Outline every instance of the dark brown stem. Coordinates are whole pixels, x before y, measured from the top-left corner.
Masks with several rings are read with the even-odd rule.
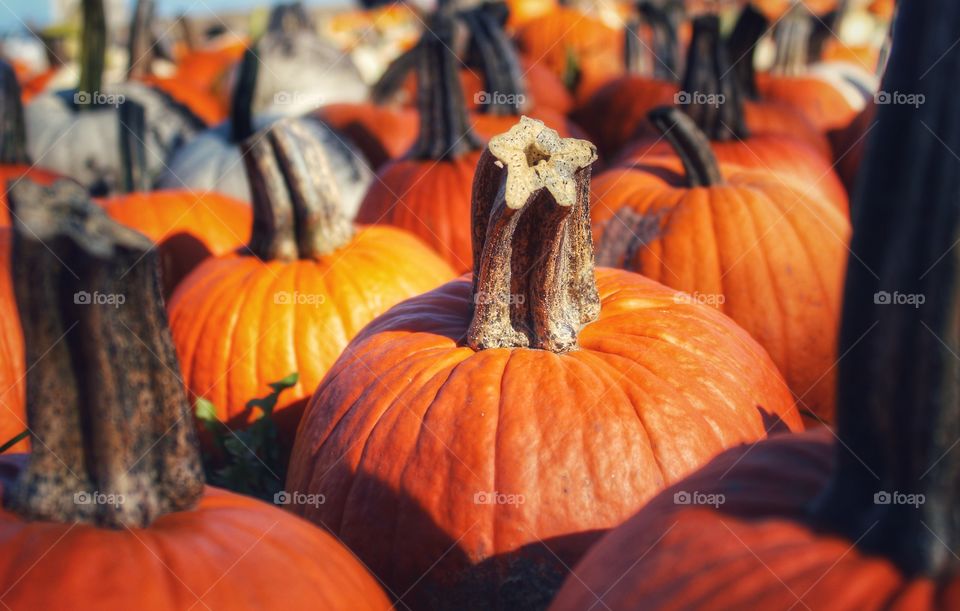
[[[127,79],[141,78],[151,73],[151,65],[154,55],[154,47],[151,29],[154,10],[154,0],[137,0],[133,16],[129,28],[128,52],[129,56],[129,64],[127,72]]]
[[[745,139],[749,135],[745,124],[742,97],[735,73],[730,67],[725,46],[721,38],[719,18],[715,15],[707,15],[696,18],[693,23],[693,32],[688,53],[686,71],[678,98],[684,111],[693,118],[697,125],[711,140],[718,141]]]
[[[802,74],[806,71],[809,60],[809,44],[811,35],[813,31],[813,21],[809,12],[802,3],[796,3],[778,23],[773,34],[776,47],[776,57],[770,72],[782,75],[797,75]]]
[[[17,77],[12,67],[7,63],[0,60],[0,164],[9,165],[17,164],[29,165],[30,161],[26,146],[25,128],[21,95],[21,91]]]
[[[12,187],[9,198],[14,212],[13,280],[27,351],[27,416],[34,443],[29,462],[5,500],[9,508],[27,519],[63,522],[84,522],[111,528],[145,527],[162,514],[190,509],[202,494],[203,478],[196,438],[161,295],[157,252],[148,238],[109,219],[76,183],[62,180],[47,188],[25,180]]]
[[[754,60],[756,47],[768,28],[769,22],[763,14],[754,8],[752,4],[747,4],[743,9],[727,41],[728,56],[733,65],[737,80],[743,94],[748,99],[757,100],[759,97]]]
[[[476,350],[506,347],[529,347],[560,353],[576,349],[579,330],[599,316],[600,302],[594,275],[593,247],[589,219],[589,190],[591,166],[597,157],[594,145],[580,139],[564,139],[540,122],[524,117],[511,130],[492,139],[479,161],[473,187],[472,226],[474,260],[474,312],[467,336],[467,345]]]
[[[143,106],[131,100],[127,100],[118,106],[118,133],[123,173],[123,192],[127,193],[140,192],[150,191],[150,178],[147,166],[145,141],[146,135],[146,120]]]
[[[297,1],[286,4],[279,4],[274,6],[269,16],[266,32],[284,36],[291,36],[302,30],[312,31],[313,27],[312,22],[302,2]]]
[[[812,29],[808,42],[808,62],[816,62],[821,60],[827,42],[834,38],[841,30],[842,24],[850,9],[850,0],[838,0],[835,9],[822,17],[814,19],[812,13],[809,17]]]
[[[839,353],[845,355],[839,362],[836,468],[830,483],[814,509],[817,520],[825,530],[844,535],[868,553],[887,556],[909,575],[923,575],[940,584],[955,575],[959,564],[953,551],[960,549],[960,451],[955,444],[960,437],[960,324],[960,251],[955,247],[960,231],[960,174],[950,150],[960,150],[960,122],[956,121],[956,84],[960,78],[960,46],[951,46],[960,27],[960,3],[950,0],[900,3],[894,29],[896,40],[881,90],[902,92],[924,100],[920,105],[880,104],[857,189],[853,237],[846,281]]]
[[[231,141],[238,144],[250,137],[254,133],[252,108],[259,69],[259,59],[254,48],[248,46],[245,50],[240,66],[237,78],[231,98],[230,117]]]
[[[480,67],[483,74],[485,91],[482,95],[484,99],[479,100],[482,112],[501,116],[519,115],[527,105],[526,100],[527,92],[518,52],[506,34],[495,11],[496,5],[487,4],[480,7],[460,12],[457,16],[464,21],[470,34],[470,47],[479,60]]]
[[[409,154],[410,158],[436,160],[456,159],[462,155],[481,148],[480,142],[470,127],[459,76],[459,61],[453,50],[454,24],[451,18],[435,14],[420,42],[418,73],[418,107],[420,119],[419,136]]]
[[[409,73],[417,68],[420,55],[420,47],[419,43],[400,55],[391,63],[371,89],[371,99],[375,104],[384,105],[391,101],[398,91],[402,88]]]
[[[666,7],[649,1],[644,1],[637,4],[638,16],[629,22],[625,28],[625,63],[628,74],[651,75],[655,78],[667,81],[676,81],[679,68],[678,40],[676,30]],[[642,44],[641,38],[645,25],[650,34],[650,45]]]
[[[101,91],[105,60],[107,36],[105,17],[103,7],[103,0],[82,0],[82,8],[83,22],[80,55],[80,78],[78,86],[78,91],[86,94],[90,103],[79,105],[80,110],[95,108],[95,94]]]
[[[309,129],[298,119],[284,119],[273,124],[265,134],[252,137],[243,144],[244,161],[253,196],[254,224],[249,249],[262,260],[279,260],[310,259],[331,253],[350,241],[354,231],[353,226],[341,211],[339,193],[323,147],[311,134]]]
[[[37,37],[44,45],[48,68],[52,69],[61,67],[65,62],[66,54],[64,37],[59,35],[52,35],[41,33],[33,32],[33,35]]]
[[[705,134],[699,129],[691,118],[675,107],[659,107],[648,112],[648,119],[670,145],[683,164],[687,187],[707,187],[717,185],[723,182],[718,163]]]

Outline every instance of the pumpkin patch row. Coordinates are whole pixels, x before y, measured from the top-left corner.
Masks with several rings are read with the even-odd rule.
[[[942,147],[960,146],[949,111],[960,55],[944,32],[960,33],[960,11],[943,0],[894,8],[871,2],[608,0],[594,4],[529,0],[317,11],[297,2],[254,12],[239,33],[224,23],[199,35],[185,15],[164,32],[161,0],[138,0],[124,38],[109,30],[103,0],[81,0],[76,39],[47,49],[54,60],[41,72],[0,60],[0,174],[5,182],[0,230],[0,602],[11,608],[496,609],[951,608],[957,408],[955,299],[956,170]]]

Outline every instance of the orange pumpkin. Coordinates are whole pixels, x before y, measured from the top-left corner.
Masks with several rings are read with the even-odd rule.
[[[594,269],[588,217],[589,172],[597,153],[586,141],[563,139],[540,123],[526,118],[511,131],[492,140],[481,158],[473,190],[474,273],[399,305],[370,324],[348,347],[310,402],[299,432],[288,472],[287,489],[324,494],[337,502],[295,509],[301,516],[327,525],[413,609],[536,608],[545,605],[566,569],[598,536],[663,487],[729,445],[756,439],[777,425],[796,430],[802,425],[785,385],[766,353],[730,320],[712,308],[685,302],[679,293],[625,270]]]
[[[58,608],[123,610],[132,608],[158,610],[207,605],[213,608],[264,607],[386,610],[390,605],[374,579],[336,539],[281,510],[245,496],[205,487],[196,441],[157,282],[157,258],[148,239],[109,220],[77,184],[62,181],[49,188],[23,182],[10,193],[19,219],[14,238],[14,285],[31,367],[26,380],[30,430],[36,439],[33,454],[0,458],[0,542],[7,551],[0,563],[5,604],[16,609]],[[81,290],[95,298],[77,301]]]
[[[0,316],[0,444],[4,444],[27,429],[25,403],[26,386],[24,379],[26,369],[25,365],[23,340],[12,287],[11,251],[10,228],[0,228],[0,308],[3,312]],[[23,439],[9,449],[16,451],[27,451],[29,447],[29,439]]]
[[[884,85],[892,91],[910,91],[926,96],[923,106],[882,105],[856,201],[857,222],[846,286],[840,347],[837,431],[782,436],[726,453],[699,472],[668,490],[594,547],[556,598],[553,611],[578,610],[590,607],[676,609],[808,608],[812,609],[913,610],[956,609],[960,604],[956,559],[960,457],[955,448],[960,426],[957,309],[960,276],[953,251],[960,226],[956,195],[960,182],[955,158],[944,150],[960,148],[960,126],[955,119],[953,85],[960,76],[960,49],[947,50],[960,26],[960,4],[946,0],[923,3],[903,2],[898,9],[895,44]],[[928,75],[916,69],[927,58],[943,59]]]
[[[825,201],[791,187],[765,173],[741,171],[736,166],[720,168],[705,139],[687,116],[675,108],[651,113],[681,162],[668,158],[631,168],[616,168],[600,175],[594,183],[592,216],[598,263],[628,269],[705,299],[739,323],[771,354],[801,405],[821,420],[833,421],[836,335],[850,226],[845,213]]]
[[[412,147],[417,137],[419,117],[415,109],[399,106],[387,106],[374,103],[342,103],[322,106],[311,115],[334,128],[354,143],[368,161],[373,169],[379,168],[389,161],[400,157]]]
[[[350,339],[370,320],[403,299],[432,288],[451,277],[453,271],[438,257],[411,234],[389,227],[355,227],[340,213],[337,193],[321,147],[298,120],[284,120],[246,141],[244,160],[254,195],[253,231],[248,250],[205,260],[179,285],[169,303],[171,327],[183,368],[184,381],[193,395],[209,399],[219,410],[218,417],[229,425],[244,425],[255,416],[245,407],[248,397],[262,395],[270,382],[298,371],[298,384],[284,394],[275,411],[284,444],[291,442],[303,404]]]

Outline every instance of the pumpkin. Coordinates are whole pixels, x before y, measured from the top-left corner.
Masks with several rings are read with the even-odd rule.
[[[557,9],[559,4],[557,0],[507,0],[506,5],[509,11],[508,26],[513,29],[520,27],[533,20]]]
[[[419,113],[421,118],[418,138],[414,146],[404,158],[389,163],[381,169],[362,202],[356,218],[359,223],[392,225],[410,231],[436,250],[456,271],[461,272],[470,268],[471,255],[470,218],[470,192],[474,170],[481,153],[479,141],[470,126],[457,76],[458,59],[451,48],[454,24],[453,19],[444,15],[435,15],[418,46]]]
[[[248,397],[261,395],[269,383],[298,371],[298,384],[286,392],[273,413],[279,424],[283,446],[289,448],[303,405],[349,340],[369,321],[399,301],[432,288],[453,276],[450,267],[414,236],[390,227],[355,227],[340,210],[336,187],[322,149],[301,119],[275,122],[263,135],[254,135],[245,142],[244,161],[254,192],[253,231],[248,249],[204,261],[180,284],[168,304],[174,341],[183,367],[183,379],[192,394],[215,403],[218,417],[230,426],[244,426],[256,416],[245,406]]]
[[[197,603],[215,608],[280,605],[285,608],[388,609],[388,601],[372,577],[343,546],[328,535],[281,510],[250,498],[204,486],[200,459],[157,282],[157,258],[148,239],[109,220],[78,185],[63,180],[48,188],[25,182],[15,186],[10,196],[18,218],[13,245],[15,293],[31,365],[26,381],[30,429],[35,439],[33,454],[0,458],[0,542],[8,552],[0,562],[5,603],[13,608],[35,608],[160,609],[184,608]],[[253,550],[258,561],[243,560]],[[93,299],[77,300],[84,292]]]
[[[850,225],[845,214],[831,204],[783,182],[765,172],[745,171],[734,165],[719,166],[705,138],[686,115],[677,109],[665,108],[650,114],[677,158],[662,158],[629,168],[615,168],[599,176],[594,183],[592,217],[599,264],[630,269],[672,287],[702,297],[735,320],[768,351],[809,416],[828,422],[833,418],[837,328]]]
[[[128,82],[103,88],[102,81],[106,35],[102,0],[82,0],[84,23],[82,37],[80,82],[76,90],[58,91],[36,96],[25,108],[24,115],[27,135],[28,151],[38,166],[78,181],[95,195],[107,195],[119,185],[122,162],[114,146],[104,147],[104,142],[113,143],[118,142],[117,119],[118,108],[127,98],[144,106],[149,126],[146,144],[148,169],[152,175],[156,175],[172,151],[201,128],[203,123],[184,108],[171,104],[165,95],[141,83]]]
[[[21,92],[14,69],[9,63],[0,61],[0,228],[10,226],[10,218],[6,194],[11,184],[25,178],[48,185],[58,178],[56,174],[35,167],[27,151]]]
[[[863,187],[856,199],[857,221],[846,288],[840,347],[838,431],[779,437],[731,451],[652,501],[641,512],[604,538],[575,569],[554,603],[554,611],[579,610],[594,605],[615,609],[646,607],[657,609],[785,608],[801,606],[811,609],[953,609],[960,605],[955,562],[959,457],[954,448],[960,429],[958,402],[956,298],[960,285],[953,249],[959,227],[956,197],[960,184],[955,161],[943,148],[960,147],[960,128],[954,118],[953,84],[960,78],[960,49],[945,50],[960,31],[960,5],[946,0],[925,3],[903,2],[898,9],[894,47],[884,86],[927,95],[922,107],[887,105],[878,110],[879,122],[865,162]],[[877,298],[893,291],[913,298],[913,304]],[[916,68],[938,60],[943,60],[926,75]],[[695,494],[700,504],[682,504]]]
[[[519,50],[535,64],[542,64],[557,76],[577,98],[584,99],[605,82],[622,72],[623,56],[617,32],[601,21],[574,8],[559,6],[557,9],[529,21],[517,30],[516,37]]]
[[[10,229],[4,226],[0,231],[0,308],[3,312],[0,316],[0,444],[4,444],[27,429],[25,403],[26,386],[24,380],[26,368],[24,358],[23,338],[13,294],[10,257],[11,253]],[[29,439],[22,439],[8,449],[15,451],[27,451],[29,447]]]
[[[789,185],[799,187],[816,197],[826,199],[846,214],[848,204],[847,195],[828,158],[819,154],[804,141],[778,130],[771,132],[756,131],[749,125],[737,79],[728,67],[725,49],[719,35],[719,19],[711,15],[696,18],[684,81],[676,101],[709,137],[713,151],[720,161],[770,173]],[[655,130],[648,129],[626,149],[617,163],[628,166],[662,156],[674,156],[674,151]]]
[[[172,190],[150,191],[144,162],[147,155],[143,149],[145,123],[143,109],[134,102],[127,102],[119,110],[120,130],[122,147],[121,156],[125,161],[125,193],[113,195],[100,202],[111,218],[144,234],[159,246],[164,297],[169,297],[178,283],[203,260],[212,255],[217,256],[226,254],[244,245],[249,240],[252,217],[250,206],[217,193],[196,193],[186,190]]]
[[[491,140],[480,161],[473,189],[474,273],[397,306],[368,325],[349,345],[311,400],[300,427],[288,471],[287,488],[337,499],[318,507],[295,507],[297,513],[330,529],[414,609],[540,608],[546,604],[566,570],[605,529],[612,527],[659,490],[730,445],[757,439],[773,426],[802,427],[788,391],[766,353],[733,322],[712,308],[685,302],[681,294],[631,272],[594,268],[588,217],[589,175],[597,152],[587,141],[563,139],[539,122],[525,118],[509,132]]]
[[[245,202],[251,202],[252,196],[241,158],[240,143],[257,131],[268,127],[276,117],[252,114],[252,100],[260,72],[256,51],[251,49],[245,53],[233,93],[230,121],[203,131],[175,153],[156,180],[155,187],[163,189],[188,189],[199,192],[215,191]],[[303,124],[323,147],[336,181],[341,191],[344,210],[351,217],[354,213],[374,176],[360,152],[343,136],[324,124],[314,120],[307,120]]]
[[[399,158],[410,149],[417,138],[419,117],[415,109],[393,105],[389,106],[375,103],[344,103],[323,106],[311,115],[318,120],[336,130],[356,146],[373,169],[378,169],[391,160]]]
[[[302,2],[293,2],[288,4],[278,4],[271,11],[266,31],[256,44],[256,54],[261,66],[252,101],[253,112],[285,116],[299,115],[326,103],[365,101],[368,95],[368,87],[349,55],[318,36]],[[239,67],[234,67],[234,81],[240,80]]]
[[[639,15],[624,28],[625,38],[626,74],[610,81],[596,91],[571,114],[572,118],[585,129],[604,156],[613,156],[631,139],[646,118],[646,114],[655,107],[672,103],[676,95],[679,66],[677,33],[664,8],[648,2],[640,6]],[[649,44],[640,40],[645,31],[649,31]]]
[[[838,0],[802,0],[798,2],[797,0],[750,0],[749,4],[771,21],[776,21],[787,15],[798,6],[811,13],[818,16],[824,16],[836,9],[839,3]]]

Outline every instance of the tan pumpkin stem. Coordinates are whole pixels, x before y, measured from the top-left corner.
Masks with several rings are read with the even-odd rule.
[[[681,160],[685,171],[686,183],[688,187],[706,187],[721,184],[723,181],[717,160],[706,136],[697,126],[692,119],[679,109],[672,107],[659,107],[648,112],[648,119],[670,145]]]
[[[243,145],[243,157],[253,197],[254,223],[249,249],[262,260],[280,260],[309,259],[331,253],[350,241],[355,228],[341,210],[339,193],[325,151],[299,119],[283,119],[273,124],[265,133],[252,136]]]
[[[89,100],[94,101],[94,94],[101,91],[105,60],[107,39],[106,24],[103,5],[103,0],[82,0],[82,11],[83,21],[80,54],[80,78],[77,90],[86,93]],[[78,110],[95,109],[95,104],[89,103],[79,106]]]
[[[154,12],[154,0],[137,0],[129,28],[128,41],[128,62],[127,79],[142,78],[151,72],[155,46],[152,39],[151,25]]]
[[[807,68],[809,57],[809,46],[810,38],[813,32],[813,22],[807,8],[801,3],[796,3],[777,24],[773,35],[775,43],[776,53],[771,72],[781,75],[792,76],[803,74]]]
[[[196,438],[161,295],[157,253],[147,238],[110,220],[77,183],[62,180],[47,188],[25,180],[14,186],[8,196],[15,213],[12,266],[16,298],[27,348],[27,416],[34,443],[28,464],[5,499],[9,508],[27,519],[90,523],[113,528],[146,526],[163,513],[191,509],[203,491],[203,478]]]
[[[561,353],[578,348],[577,335],[583,326],[599,317],[600,305],[594,274],[593,247],[589,221],[589,190],[591,165],[597,159],[596,148],[587,141],[561,138],[541,122],[524,117],[517,125],[490,141],[479,162],[473,188],[472,221],[474,264],[474,312],[466,342],[476,350],[507,347],[530,347]]]
[[[699,128],[713,141],[724,141],[748,138],[749,134],[745,123],[742,96],[736,74],[730,67],[726,49],[720,34],[720,23],[717,15],[704,15],[693,20],[693,31],[688,51],[686,70],[681,87],[681,108],[694,119]]]
[[[26,147],[25,127],[21,94],[21,89],[16,75],[11,65],[4,61],[0,61],[0,164],[17,164],[30,165],[30,160]]]

